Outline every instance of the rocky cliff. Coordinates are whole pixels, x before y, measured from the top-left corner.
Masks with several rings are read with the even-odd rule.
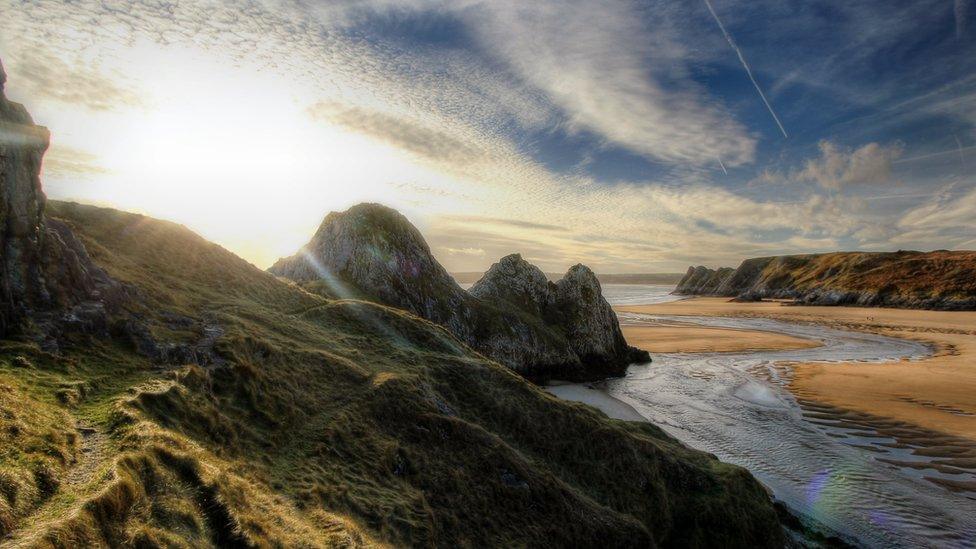
[[[733,297],[744,300],[771,299],[790,299],[799,304],[822,305],[848,305],[950,310],[976,310],[976,252],[962,251],[936,251],[930,252],[900,251],[891,253],[841,252],[824,254],[781,256],[747,259],[736,269],[711,270],[704,267],[690,268],[675,290],[676,294]]]
[[[544,273],[515,254],[498,261],[469,293],[464,291],[435,259],[419,231],[395,210],[376,204],[360,204],[344,212],[328,214],[309,243],[297,255],[279,260],[268,271],[295,281],[310,290],[331,297],[364,299],[400,308],[441,325],[469,346],[531,378],[591,379],[622,374],[630,363],[648,361],[650,356],[625,344],[615,315],[600,293],[599,283],[591,271],[582,266],[574,267],[559,283],[549,284]]]
[[[40,173],[42,158],[49,144],[48,129],[36,125],[24,107],[7,99],[4,90],[6,76],[0,64],[0,247],[2,254],[0,261],[0,336],[28,332],[40,338],[46,338],[64,322],[101,322],[102,311],[119,287],[91,262],[85,249],[63,222],[47,219],[44,213],[46,198],[41,188]]]
[[[722,283],[731,276],[735,269],[731,268],[710,269],[703,266],[690,267],[684,277],[679,281],[673,293],[683,295],[713,295],[717,294]]]

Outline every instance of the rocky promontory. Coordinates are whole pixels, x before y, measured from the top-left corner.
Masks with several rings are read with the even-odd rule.
[[[543,272],[517,255],[508,256],[496,263],[468,293],[461,288],[433,256],[421,233],[398,211],[376,204],[360,204],[340,213],[329,213],[309,243],[296,255],[279,260],[268,270],[273,274],[293,280],[309,290],[338,299],[364,299],[403,309],[445,327],[458,339],[487,356],[531,378],[592,379],[622,374],[630,363],[649,361],[648,354],[626,345],[614,312],[603,298],[595,275],[582,265],[573,268],[558,283],[550,283]]]
[[[702,266],[690,268],[675,290],[674,294],[730,297],[742,300],[787,299],[797,304],[820,305],[846,305],[945,310],[976,310],[976,252],[939,250],[931,252],[904,251],[892,252],[841,252],[822,254],[779,256],[747,259],[736,269],[726,268],[714,270]]]

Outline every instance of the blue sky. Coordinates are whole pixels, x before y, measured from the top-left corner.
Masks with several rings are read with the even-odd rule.
[[[678,1],[345,0],[332,2],[245,0],[233,2],[124,2],[110,10],[99,2],[34,0],[3,5],[6,22],[0,24],[0,54],[10,75],[10,95],[28,106],[56,135],[45,172],[50,196],[114,205],[180,221],[262,266],[302,244],[325,213],[360,200],[379,200],[402,210],[423,229],[439,259],[452,270],[481,270],[506,253],[519,251],[547,269],[558,270],[583,260],[603,272],[675,271],[690,263],[733,264],[747,256],[849,249],[976,248],[976,4],[971,0],[859,1],[708,0]],[[188,146],[183,120],[202,126],[200,146]],[[167,157],[164,170],[121,159]],[[167,199],[175,193],[200,197],[194,201]],[[268,221],[257,228],[255,214]]]

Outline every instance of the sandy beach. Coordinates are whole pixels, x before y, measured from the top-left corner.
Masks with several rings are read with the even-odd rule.
[[[871,308],[789,306],[778,302],[736,303],[723,298],[696,298],[675,302],[650,305],[616,307],[617,311],[662,315],[759,317],[788,321],[817,323],[837,328],[869,332],[927,342],[935,348],[934,355],[924,360],[882,363],[832,363],[790,364],[796,373],[790,388],[799,399],[821,406],[885,420],[893,420],[925,430],[976,440],[976,312],[952,312]],[[701,340],[716,335],[699,332],[714,329],[676,325],[662,331],[664,341],[661,345],[670,352],[696,352],[700,350]],[[773,344],[761,333],[732,334],[754,339],[756,344]],[[652,335],[648,333],[636,333],[635,342]]]
[[[622,329],[625,337],[630,344],[654,353],[697,352],[734,352],[767,351],[818,347],[821,343],[815,341],[767,331],[705,327],[679,322],[663,322],[648,326],[623,325]]]

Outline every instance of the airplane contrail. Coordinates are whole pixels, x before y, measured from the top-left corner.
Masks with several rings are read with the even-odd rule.
[[[726,176],[728,175],[728,172],[724,164],[721,159],[721,157],[717,157],[718,162],[721,168]]]
[[[718,25],[729,44],[736,53],[742,65],[763,102],[785,138],[790,137],[761,88],[756,80],[748,63],[744,57],[739,47],[738,47],[718,16],[709,0],[704,0],[705,4]]]

